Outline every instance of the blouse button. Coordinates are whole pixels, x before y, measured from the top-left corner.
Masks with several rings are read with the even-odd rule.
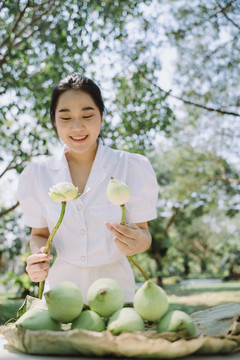
[[[81,229],[80,232],[83,236],[86,232],[85,229]]]
[[[78,204],[77,207],[78,210],[82,210],[82,205],[80,204]]]
[[[81,256],[81,260],[84,261],[85,261],[86,257],[85,259],[85,256]]]

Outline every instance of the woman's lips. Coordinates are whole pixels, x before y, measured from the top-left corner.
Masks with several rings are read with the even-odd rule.
[[[70,136],[71,139],[75,142],[79,143],[83,142],[87,139],[88,135],[84,135],[86,136],[75,136],[77,137]]]

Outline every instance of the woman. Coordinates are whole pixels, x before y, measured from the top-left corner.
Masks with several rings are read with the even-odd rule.
[[[61,153],[29,164],[20,176],[18,191],[20,204],[23,211],[25,224],[31,228],[30,246],[31,254],[27,259],[26,269],[32,281],[39,282],[46,279],[45,292],[61,281],[72,281],[78,285],[87,304],[87,291],[92,282],[99,278],[108,277],[116,279],[124,289],[126,302],[132,302],[135,291],[135,283],[133,273],[126,256],[144,252],[151,246],[151,235],[148,229],[148,222],[156,217],[156,205],[158,188],[155,174],[150,163],[147,158],[141,155],[113,149],[104,145],[99,136],[103,122],[104,105],[99,87],[92,80],[78,74],[68,76],[59,83],[53,91],[50,109],[51,121],[56,134],[64,143]],[[56,260],[49,271],[49,262],[53,257],[49,254],[44,254],[44,249],[49,235],[56,223],[60,213],[61,204],[53,202],[48,195],[49,190],[52,185],[65,181],[70,182],[77,186],[81,196],[75,201],[67,203],[64,219],[53,240],[57,255]],[[107,198],[107,186],[111,176],[127,184],[131,192],[130,200],[126,205],[126,225],[119,225],[121,214],[120,206],[116,206],[110,203]]]

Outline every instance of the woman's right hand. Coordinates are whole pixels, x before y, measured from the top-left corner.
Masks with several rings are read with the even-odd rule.
[[[51,261],[54,257],[50,254],[46,254],[44,253],[45,249],[45,247],[41,247],[38,253],[30,255],[27,259],[27,263],[26,270],[31,280],[35,282],[39,282],[44,281],[47,277],[50,264],[50,259]]]

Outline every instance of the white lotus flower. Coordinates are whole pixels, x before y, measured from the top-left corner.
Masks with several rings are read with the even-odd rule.
[[[62,182],[52,186],[49,191],[50,191],[48,194],[53,201],[60,202],[73,201],[77,199],[80,195],[79,193],[78,195],[78,187],[75,187],[72,183],[68,182]]]

